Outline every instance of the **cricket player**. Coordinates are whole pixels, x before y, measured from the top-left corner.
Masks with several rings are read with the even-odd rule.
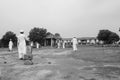
[[[26,54],[26,38],[24,34],[24,31],[22,30],[20,30],[20,33],[18,37],[18,49],[19,59],[22,60],[24,59],[24,55]]]
[[[9,51],[12,51],[13,44],[12,39],[10,39],[9,43],[8,47],[9,45]]]
[[[72,41],[73,45],[73,51],[77,51],[77,41],[76,37],[73,37]]]
[[[65,41],[63,41],[63,50],[65,47]]]
[[[61,45],[61,44],[59,39],[57,43],[58,47],[59,49]]]
[[[40,45],[37,41],[36,46],[36,48],[39,49]]]

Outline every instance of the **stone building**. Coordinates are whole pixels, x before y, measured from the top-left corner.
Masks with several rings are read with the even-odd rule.
[[[56,46],[58,41],[62,39],[60,36],[56,36],[52,34],[51,34],[47,36],[45,40],[45,44],[44,42],[45,46],[52,46],[50,47]]]
[[[95,37],[80,37],[82,38],[77,38],[78,44],[82,45],[93,44],[99,43],[98,39]],[[68,44],[72,44],[72,38],[63,38],[62,40],[64,41]]]

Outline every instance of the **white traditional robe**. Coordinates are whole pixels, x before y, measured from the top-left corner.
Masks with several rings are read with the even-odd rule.
[[[12,51],[13,43],[10,39],[9,44],[9,50]]]
[[[40,45],[39,43],[36,43],[36,48],[38,49]]]
[[[30,45],[31,45],[32,48],[33,46],[33,42],[32,41]]]
[[[26,53],[26,38],[24,34],[20,34],[18,37],[18,48],[19,58],[24,58],[24,56]]]
[[[65,41],[63,41],[63,48],[65,48]]]
[[[58,41],[57,46],[58,44],[58,48],[60,48],[61,44],[60,45],[60,41]]]
[[[75,38],[72,39],[73,45],[73,50],[76,51],[77,49],[77,39]]]

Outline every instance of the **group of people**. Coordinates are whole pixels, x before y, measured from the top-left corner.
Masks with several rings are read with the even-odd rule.
[[[26,48],[26,41],[27,39],[25,35],[23,30],[20,30],[20,33],[18,37],[17,38],[17,43],[18,51],[19,59],[22,60],[24,59],[24,55],[27,53]],[[77,40],[75,36],[72,40],[73,44],[73,51],[76,51],[77,49]],[[9,45],[9,51],[13,51],[12,50],[13,43],[11,38],[9,42],[9,43],[8,47]],[[65,46],[63,44],[63,48],[65,48]],[[62,43],[64,44],[66,43]]]
[[[71,42],[72,42],[73,51],[77,51],[77,44],[78,44],[77,39],[76,37],[73,37],[72,41]],[[60,40],[57,42],[57,48],[60,48],[61,46],[62,45],[63,50],[65,48],[66,42],[64,41],[61,42]],[[62,44],[61,44],[62,43]]]

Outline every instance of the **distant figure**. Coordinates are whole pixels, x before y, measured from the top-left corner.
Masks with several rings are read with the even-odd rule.
[[[57,43],[58,47],[59,49],[61,45],[60,42],[60,41],[59,39]]]
[[[32,43],[31,41],[30,46],[33,47],[33,42]]]
[[[77,51],[77,40],[75,36],[72,40],[73,44],[73,51]]]
[[[38,49],[40,45],[37,41],[36,46],[37,50]]]
[[[9,51],[12,51],[13,44],[12,39],[10,39],[9,43],[8,47],[9,45]]]
[[[65,41],[63,41],[63,50],[65,47]]]
[[[22,60],[24,59],[24,55],[26,54],[26,38],[24,34],[24,31],[22,30],[20,30],[20,35],[18,37],[18,49],[19,59]]]

